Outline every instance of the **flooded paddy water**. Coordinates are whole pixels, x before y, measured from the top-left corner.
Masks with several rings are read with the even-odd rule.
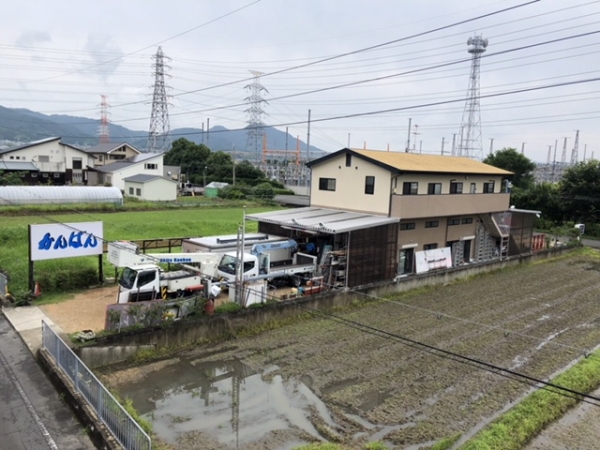
[[[239,338],[209,347],[200,347],[160,362],[103,369],[102,377],[124,397],[130,397],[140,413],[153,423],[156,434],[178,450],[207,449],[291,449],[308,442],[338,441],[356,449],[366,442],[381,440],[391,448],[416,450],[457,433],[468,435],[527,392],[531,386],[429,352],[322,318],[304,321],[247,338]],[[338,314],[345,318],[431,345],[514,370],[533,377],[547,378],[582,355],[577,349],[592,348],[600,342],[600,311],[597,298],[600,278],[587,261],[567,259],[500,272],[406,297],[394,303],[376,302]],[[408,309],[404,303],[419,307]],[[573,440],[571,448],[579,448]]]

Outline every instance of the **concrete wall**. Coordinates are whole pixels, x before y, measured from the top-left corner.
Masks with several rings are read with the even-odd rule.
[[[140,200],[155,201],[173,201],[177,199],[177,183],[163,178],[159,178],[143,183],[128,181],[124,181],[124,195],[126,196],[139,198]],[[137,195],[138,188],[140,191],[140,195]]]
[[[323,310],[350,305],[354,301],[365,301],[365,296],[351,291],[331,291],[325,293],[301,298],[291,301],[266,306],[260,309],[248,309],[232,315],[206,316],[174,323],[168,327],[133,331],[98,338],[96,343],[74,350],[89,368],[95,368],[124,361],[133,354],[136,348],[158,348],[168,346],[174,347],[200,341],[222,340],[234,337],[239,330],[247,327],[262,326],[269,322],[290,319],[309,312],[313,309]],[[384,282],[356,289],[362,293],[378,296],[411,290],[420,287],[443,284],[475,275],[511,266],[557,256],[570,251],[570,249],[554,249],[530,255],[474,265],[469,265],[438,272],[400,278],[395,282]]]

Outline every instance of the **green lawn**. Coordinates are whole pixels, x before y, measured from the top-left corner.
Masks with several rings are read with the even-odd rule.
[[[109,241],[177,237],[188,236],[193,237],[236,233],[238,224],[242,222],[243,208],[221,208],[183,209],[160,211],[135,211],[104,213],[90,212],[75,214],[60,214],[42,213],[26,216],[0,216],[0,269],[7,271],[10,277],[9,288],[13,293],[27,288],[28,252],[28,242],[27,225],[57,222],[75,222],[104,221],[104,238]],[[67,278],[70,273],[80,271],[82,276],[89,276],[90,270],[97,268],[97,259],[93,257],[80,257],[35,262],[36,278],[45,281],[46,286],[42,285],[42,291],[63,290],[59,286],[71,286]],[[252,213],[277,209],[273,207],[254,207],[247,209],[247,213]],[[256,222],[247,222],[247,232],[257,231]],[[105,273],[109,275],[113,272],[108,262],[105,266]]]

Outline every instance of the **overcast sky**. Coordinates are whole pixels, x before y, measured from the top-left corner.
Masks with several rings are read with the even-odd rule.
[[[0,104],[7,107],[27,108],[48,114],[56,113],[99,118],[101,94],[107,95],[112,123],[147,131],[151,114],[152,57],[159,45],[170,59],[170,128],[201,127],[203,121],[233,129],[245,127],[250,70],[263,72],[265,122],[306,140],[308,109],[312,115],[311,143],[330,152],[346,146],[403,151],[407,144],[408,120],[412,118],[411,149],[425,153],[440,153],[444,137],[446,153],[451,151],[453,135],[460,132],[471,66],[466,40],[478,32],[490,41],[481,63],[481,124],[484,156],[492,148],[515,147],[536,161],[544,162],[558,140],[557,160],[561,159],[565,136],[570,159],[576,130],[580,130],[579,156],[600,158],[599,95],[600,81],[583,81],[600,77],[600,2],[579,0],[544,0],[466,23],[454,24],[528,2],[487,0],[453,2],[445,0],[217,0],[186,1],[142,0],[84,2],[73,0],[26,0],[5,2],[0,20]],[[540,87],[545,88],[507,95],[511,91]],[[350,52],[355,53],[326,61],[317,61]],[[358,51],[391,41],[398,41],[369,50]],[[346,119],[340,116],[373,113]]]

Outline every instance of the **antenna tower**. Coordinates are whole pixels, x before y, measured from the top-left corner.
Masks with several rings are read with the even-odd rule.
[[[109,126],[109,120],[108,118],[109,114],[108,109],[109,105],[106,100],[106,95],[101,95],[101,115],[99,131],[99,143],[110,143]]]
[[[246,150],[254,155],[254,159],[257,163],[261,161],[261,146],[263,139],[264,131],[262,118],[263,114],[266,114],[262,108],[262,104],[267,102],[262,96],[263,91],[268,93],[268,91],[260,82],[260,78],[263,74],[262,72],[250,70],[254,78],[253,82],[244,88],[250,92],[244,100],[248,102],[250,106],[245,111],[248,115],[248,120]]]
[[[153,75],[155,80],[153,88],[152,108],[147,147],[149,152],[154,152],[159,153],[169,150],[170,142],[170,128],[168,110],[168,104],[166,91],[170,88],[165,85],[165,76],[169,76],[166,72],[171,67],[165,64],[165,60],[169,61],[172,60],[164,55],[161,47],[158,47],[157,53],[152,56],[153,62],[152,66],[154,69]]]
[[[575,141],[574,146],[572,150],[570,163],[573,165],[577,164],[578,160],[578,156],[579,136],[579,130],[577,130],[576,133]]]
[[[457,156],[462,156],[482,160],[483,156],[481,126],[480,103],[480,63],[481,55],[485,52],[488,45],[488,40],[479,35],[473,36],[467,40],[468,52],[472,55],[470,77],[465,107],[461,123],[460,134],[460,142],[457,152]]]
[[[567,154],[567,137],[564,138],[563,150],[562,148],[561,162],[562,164],[566,164]]]

